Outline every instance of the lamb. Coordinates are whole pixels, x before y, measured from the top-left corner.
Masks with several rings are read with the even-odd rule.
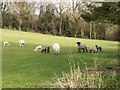
[[[37,47],[33,50],[36,52],[43,52],[41,53],[45,52],[43,53],[49,53],[50,51],[50,47],[48,46],[44,46],[38,45],[40,46],[35,46]]]
[[[6,41],[4,41],[3,44],[3,46],[10,46],[10,43]]]
[[[38,52],[42,50],[42,46],[40,44],[39,46],[35,46],[37,47],[33,50],[36,52]]]
[[[83,52],[86,52],[84,51],[88,52],[87,47],[85,43],[77,42],[76,43],[78,47],[78,52],[80,53],[82,48]]]
[[[91,46],[89,49],[89,52],[92,53],[97,53],[97,48],[95,46]]]
[[[20,40],[19,42],[19,46],[22,47],[25,45],[25,41],[24,40]]]
[[[102,47],[97,45],[94,46],[97,48],[97,51],[102,51]]]
[[[49,46],[46,46],[42,47],[42,48],[41,52],[44,53],[42,52],[46,53],[49,53],[50,51],[50,47]]]
[[[59,54],[60,52],[60,47],[58,43],[54,43],[52,47],[55,53],[55,54]]]

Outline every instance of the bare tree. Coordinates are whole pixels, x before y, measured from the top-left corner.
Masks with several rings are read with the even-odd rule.
[[[0,2],[0,27],[1,29],[3,25],[2,18],[2,4],[4,3]]]
[[[32,9],[34,4],[32,4],[26,1],[27,2],[16,2],[14,6],[14,12],[17,16],[18,18],[19,30],[21,30],[21,26],[23,22],[23,17],[26,16],[30,15],[31,14],[33,9]]]
[[[59,17],[59,35],[62,35],[62,19],[65,13],[66,5],[65,7],[65,2],[64,2],[61,0],[59,1],[61,2],[51,3],[54,5],[56,12]]]
[[[7,2],[3,1],[5,2],[0,2],[0,16],[1,20],[0,18],[1,22],[1,25],[3,29],[5,27],[4,22],[7,22],[3,19],[7,16],[5,15],[12,12],[11,11],[12,2]],[[8,27],[7,24],[6,26]]]
[[[79,31],[80,33],[83,38],[84,34],[82,27],[84,25],[82,25],[84,21],[81,17],[82,11],[83,11],[82,2],[79,0],[72,0],[72,4],[71,9],[72,7],[71,16],[71,17],[75,25],[75,38],[76,36],[76,35]]]

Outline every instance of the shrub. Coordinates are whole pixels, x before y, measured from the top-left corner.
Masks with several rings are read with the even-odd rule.
[[[62,73],[62,77],[58,77],[55,73],[55,78],[54,78],[56,82],[52,85],[52,87],[57,88],[112,88],[110,87],[114,88],[118,88],[117,80],[117,76],[115,71],[112,71],[108,73],[110,74],[104,73],[106,71],[101,71],[99,70],[98,72],[97,68],[98,66],[95,62],[95,66],[93,67],[88,68],[86,64],[85,65],[85,69],[81,70],[79,65],[78,63],[77,68],[74,63],[72,66],[70,62],[70,70],[68,74],[67,74],[63,72]],[[113,85],[115,86],[112,86]]]

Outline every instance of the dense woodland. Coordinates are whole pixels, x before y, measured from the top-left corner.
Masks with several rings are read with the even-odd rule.
[[[85,38],[92,39],[111,40],[119,40],[119,36],[118,33],[120,33],[120,29],[118,28],[120,23],[120,2],[83,2],[79,0],[71,0],[71,2],[62,2],[60,1],[52,2],[30,2],[30,0],[23,2],[0,2],[0,23],[1,27],[5,29],[9,29],[20,30],[28,32],[34,32],[46,34],[64,36],[70,37]]]

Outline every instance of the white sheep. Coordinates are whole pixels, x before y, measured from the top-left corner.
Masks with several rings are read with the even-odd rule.
[[[3,46],[10,46],[10,43],[6,41],[4,41],[3,44]]]
[[[42,46],[40,44],[39,46],[35,46],[37,47],[33,50],[36,52],[38,52],[42,50]]]
[[[55,54],[59,54],[60,52],[60,47],[58,43],[54,43],[52,47],[55,53]]]
[[[92,53],[97,53],[97,48],[95,46],[91,46],[90,48],[89,46],[89,52]]]
[[[24,40],[20,40],[19,42],[19,46],[22,47],[25,45],[25,41]]]

